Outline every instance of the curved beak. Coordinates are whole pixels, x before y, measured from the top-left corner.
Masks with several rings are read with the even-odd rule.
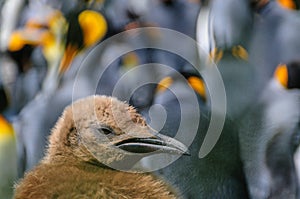
[[[117,147],[126,151],[134,153],[152,153],[150,152],[159,153],[167,153],[179,155],[190,155],[188,148],[185,145],[178,141],[170,137],[161,134],[157,134],[157,135],[147,138],[131,138],[124,140],[121,141],[115,144]]]

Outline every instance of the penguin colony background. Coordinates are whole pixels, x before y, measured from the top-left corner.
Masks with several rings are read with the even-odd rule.
[[[29,0],[0,0],[0,199],[23,198],[175,198],[192,199],[205,198],[296,199],[300,198],[300,52],[300,0],[131,0],[47,0],[43,1]]]

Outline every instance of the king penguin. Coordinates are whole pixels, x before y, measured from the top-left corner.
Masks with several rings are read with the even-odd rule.
[[[243,161],[248,186],[251,197],[259,199],[266,198],[299,198],[299,180],[297,177],[297,172],[295,166],[294,155],[299,143],[299,142],[300,100],[299,84],[300,66],[299,62],[295,61],[287,64],[282,64],[278,65],[274,73],[274,77],[270,80],[259,98],[253,104],[248,114],[242,119],[240,131],[241,151],[241,157]]]

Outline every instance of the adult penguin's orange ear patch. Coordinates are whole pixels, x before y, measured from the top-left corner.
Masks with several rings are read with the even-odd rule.
[[[278,65],[276,69],[274,74],[274,78],[284,87],[287,88],[288,86],[288,70],[286,65],[285,64],[281,64],[279,65]]]
[[[237,58],[247,61],[248,59],[248,53],[246,49],[242,46],[240,45],[236,45],[238,46],[234,46],[232,49],[232,55]]]
[[[138,65],[139,65],[140,61],[138,56],[137,53],[133,52],[130,52],[126,54],[122,57],[122,62],[124,67],[128,69],[132,68]]]
[[[188,78],[188,82],[189,84],[193,89],[195,91],[205,100],[206,100],[206,91],[205,84],[203,80],[195,76],[192,76]]]
[[[156,90],[156,93],[163,92],[171,86],[173,82],[173,79],[170,77],[168,76],[164,78],[158,83]]]
[[[107,23],[103,15],[95,11],[89,10],[85,10],[79,14],[78,20],[80,25],[83,32],[84,40],[84,45],[87,47],[93,45],[104,37],[107,31],[108,27]]]
[[[278,3],[283,7],[288,9],[295,10],[297,8],[295,2],[292,0],[277,0]]]
[[[210,52],[209,57],[211,61],[217,63],[222,59],[223,55],[223,50],[218,48],[215,48]]]
[[[10,39],[8,43],[8,50],[12,51],[16,51],[20,50],[24,47],[25,43],[21,33],[18,31],[11,33]]]
[[[14,136],[14,133],[12,125],[1,115],[0,116],[0,140],[1,140],[7,137],[8,136]]]

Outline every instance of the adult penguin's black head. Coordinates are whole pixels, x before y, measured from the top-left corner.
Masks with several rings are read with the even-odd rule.
[[[300,89],[300,62],[292,62],[288,64],[287,65],[288,75],[288,79],[287,86],[290,90],[291,89],[297,88]]]
[[[65,49],[60,65],[59,71],[64,72],[69,66],[73,60],[76,55],[84,49],[90,47],[94,45],[104,37],[107,31],[107,23],[105,17],[99,12],[87,9],[80,9],[72,11],[66,15],[66,19],[68,24],[68,28],[65,40]]]

